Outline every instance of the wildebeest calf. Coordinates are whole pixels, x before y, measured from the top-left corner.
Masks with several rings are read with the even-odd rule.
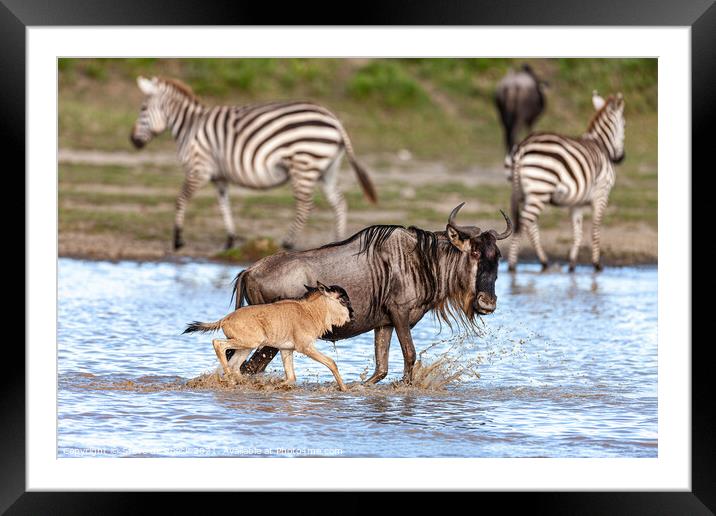
[[[340,327],[352,319],[353,311],[350,301],[345,290],[336,284],[328,287],[318,281],[317,288],[306,286],[307,292],[302,299],[277,301],[273,303],[247,306],[238,309],[218,321],[212,323],[192,322],[183,333],[215,331],[221,329],[228,339],[213,339],[212,344],[222,366],[225,378],[230,378],[233,372],[228,363],[225,352],[230,349],[237,350],[238,357],[243,362],[252,349],[268,345],[280,350],[285,372],[287,384],[293,384],[296,380],[293,364],[293,350],[298,351],[328,367],[334,376],[341,391],[346,391],[345,386],[334,361],[317,350],[314,345],[317,338],[336,327]]]

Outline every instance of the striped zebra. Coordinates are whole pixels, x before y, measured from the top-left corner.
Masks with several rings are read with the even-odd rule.
[[[506,161],[512,186],[511,206],[515,229],[509,252],[509,271],[515,271],[523,225],[526,230],[544,270],[548,267],[547,257],[541,245],[537,221],[546,204],[569,207],[573,226],[574,240],[569,255],[569,271],[574,271],[582,236],[583,209],[591,204],[593,217],[592,226],[592,263],[596,270],[601,270],[600,253],[600,228],[607,204],[609,194],[615,182],[615,165],[624,159],[624,140],[625,134],[624,101],[621,93],[604,100],[594,91],[592,101],[596,111],[585,134],[575,139],[552,133],[538,133],[529,136],[519,144]]]
[[[305,101],[279,102],[240,106],[205,106],[186,85],[175,79],[138,77],[137,84],[145,96],[139,115],[132,129],[131,142],[140,149],[155,136],[169,128],[177,146],[179,159],[184,168],[185,178],[176,202],[174,229],[174,250],[180,249],[184,244],[182,233],[187,204],[196,191],[211,181],[217,189],[219,207],[228,234],[226,248],[233,247],[236,237],[228,196],[228,185],[233,184],[252,189],[268,189],[291,181],[296,207],[295,217],[282,244],[287,249],[293,248],[312,208],[314,187],[319,183],[334,213],[336,238],[340,240],[345,237],[347,209],[346,202],[337,185],[337,173],[344,150],[366,196],[372,202],[376,203],[376,193],[370,178],[357,161],[348,135],[337,117],[324,107]]]

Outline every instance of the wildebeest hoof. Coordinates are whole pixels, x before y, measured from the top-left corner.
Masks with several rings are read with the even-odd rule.
[[[366,385],[370,385],[375,384],[383,379],[387,376],[387,372],[374,372],[374,374],[363,383]]]

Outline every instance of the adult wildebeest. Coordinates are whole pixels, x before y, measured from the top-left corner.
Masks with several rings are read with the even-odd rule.
[[[518,132],[524,127],[530,132],[533,125],[545,108],[545,99],[543,88],[547,83],[538,78],[532,69],[528,64],[523,64],[521,70],[516,72],[511,69],[498,85],[495,96],[495,100],[503,127],[505,136],[506,151],[509,156],[517,138]]]
[[[452,320],[469,328],[475,324],[477,314],[491,314],[496,308],[495,284],[500,254],[496,242],[509,236],[512,230],[510,219],[502,212],[508,227],[502,234],[492,230],[483,232],[477,227],[456,225],[455,218],[463,203],[449,215],[446,231],[434,232],[394,225],[371,226],[340,242],[332,243],[316,249],[298,252],[283,252],[264,258],[240,273],[235,280],[236,307],[240,307],[244,299],[253,304],[300,297],[305,289],[304,284],[340,284],[349,294],[355,315],[351,322],[320,337],[332,341],[353,337],[374,329],[376,370],[366,382],[374,383],[384,378],[388,371],[388,352],[393,329],[397,332],[404,359],[404,381],[410,383],[416,356],[410,330],[430,310],[450,326]],[[241,365],[241,372],[261,372],[277,353],[275,348],[265,347],[257,350],[249,360]]]

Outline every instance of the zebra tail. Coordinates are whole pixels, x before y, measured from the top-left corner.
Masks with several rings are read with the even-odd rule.
[[[223,322],[223,319],[211,323],[207,323],[196,321],[189,324],[182,334],[198,332],[206,333],[219,330]]]
[[[364,194],[369,201],[374,204],[377,204],[377,194],[374,186],[366,171],[357,161],[354,157],[349,154],[349,160],[356,174]]]
[[[514,230],[513,234],[519,233],[521,228],[520,211],[520,181],[518,168],[519,158],[515,154],[514,150],[509,156],[510,160],[512,185],[511,204],[511,210],[512,220],[514,224]]]
[[[246,298],[246,287],[244,282],[243,277],[247,270],[242,270],[236,277],[233,283],[233,288],[230,302],[233,302],[235,295],[236,299],[235,309],[242,307]]]
[[[374,186],[366,170],[358,161],[356,157],[349,137],[343,126],[339,121],[336,125],[340,132],[349,162],[354,170],[366,198],[372,203],[377,205],[377,194]]]

